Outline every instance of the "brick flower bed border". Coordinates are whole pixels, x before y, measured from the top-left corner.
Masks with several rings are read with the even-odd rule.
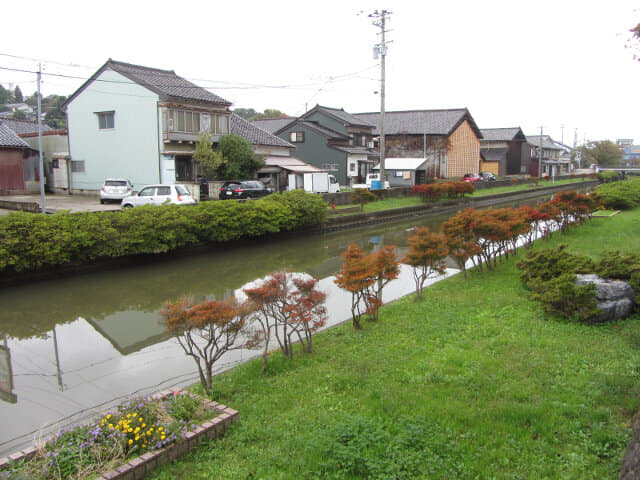
[[[219,412],[218,416],[198,426],[191,431],[187,432],[183,438],[177,442],[162,448],[145,453],[138,457],[129,460],[117,468],[96,477],[96,480],[133,480],[142,479],[147,474],[159,466],[169,462],[190,450],[203,440],[209,438],[217,438],[238,419],[238,411],[217,402],[209,401],[208,406],[211,410]],[[31,459],[38,451],[37,447],[31,446],[19,452],[14,453],[4,458],[0,458],[0,471],[10,467],[13,462]],[[175,389],[161,392],[150,398],[160,400],[168,397],[181,390]]]

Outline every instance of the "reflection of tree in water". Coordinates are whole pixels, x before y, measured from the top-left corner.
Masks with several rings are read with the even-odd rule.
[[[317,278],[324,278],[338,271],[342,262],[341,255],[350,243],[357,243],[368,252],[381,245],[396,245],[401,255],[412,225],[425,224],[437,229],[442,218],[434,219],[420,219],[322,235],[318,234],[278,240],[261,239],[237,247],[229,246],[218,248],[214,251],[180,258],[170,257],[143,265],[43,282],[0,290],[0,332],[15,338],[46,337],[56,324],[70,323],[80,317],[98,321],[116,313],[131,310],[156,313],[164,301],[190,294],[203,299],[224,298],[243,285],[270,272],[285,269],[307,272]],[[370,241],[374,236],[379,244]]]

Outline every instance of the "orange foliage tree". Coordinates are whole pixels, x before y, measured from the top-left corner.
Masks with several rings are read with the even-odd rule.
[[[312,353],[312,334],[326,323],[325,293],[317,289],[317,280],[307,275],[296,274],[286,270],[269,274],[264,280],[258,282],[256,287],[242,289],[248,298],[250,309],[252,313],[251,317],[260,326],[253,331],[252,343],[263,345],[263,368],[267,367],[269,346],[273,333],[283,354],[289,358],[293,358],[293,340],[297,338],[305,352]]]
[[[233,297],[220,301],[214,300],[196,304],[189,298],[184,298],[174,302],[165,302],[160,312],[163,322],[167,328],[175,337],[185,353],[193,358],[197,366],[201,384],[206,391],[212,388],[213,365],[227,352],[248,346],[241,340],[247,333],[247,317],[249,313],[246,304],[241,304]]]
[[[351,293],[351,309],[353,326],[357,329],[361,328],[360,319],[363,314],[368,314],[371,320],[376,320],[379,308],[382,303],[382,291],[384,286],[399,275],[399,263],[393,246],[386,246],[368,255],[356,244],[350,244],[342,256],[344,261],[341,270],[336,275],[334,282],[340,287]]]
[[[441,225],[441,230],[446,237],[447,244],[450,250],[450,254],[456,262],[466,278],[467,274],[466,263],[471,258],[475,263],[475,256],[479,255],[480,251],[480,247],[471,226],[475,218],[475,209],[471,208],[467,208],[449,219]],[[472,185],[468,182],[460,182],[465,183]]]
[[[424,283],[428,278],[437,274],[443,274],[446,269],[444,260],[449,253],[449,249],[446,236],[442,233],[431,233],[427,227],[418,227],[408,239],[409,247],[407,255],[403,258],[403,262],[413,267],[413,275],[416,287],[416,293],[419,299],[422,298]]]

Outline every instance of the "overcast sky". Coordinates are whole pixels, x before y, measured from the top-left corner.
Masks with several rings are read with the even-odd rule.
[[[109,58],[156,68],[169,69],[231,101],[236,107],[274,108],[295,116],[318,103],[355,113],[380,110],[380,62],[373,59],[372,46],[379,41],[378,30],[367,16],[374,8],[392,10],[388,36],[386,99],[386,111],[467,107],[480,128],[521,126],[527,135],[538,134],[542,124],[546,133],[571,145],[577,128],[579,140],[632,138],[640,144],[640,62],[633,59],[634,50],[627,48],[629,30],[640,21],[640,2],[628,0],[591,1],[535,0],[388,1],[379,5],[358,1],[202,1],[142,2],[113,0],[109,2],[66,1],[46,2],[24,0],[4,4],[0,67],[35,71],[40,59],[44,69],[42,94],[70,94]],[[0,69],[0,84],[18,84],[26,96],[36,90],[35,75]],[[82,78],[55,77],[52,73]]]

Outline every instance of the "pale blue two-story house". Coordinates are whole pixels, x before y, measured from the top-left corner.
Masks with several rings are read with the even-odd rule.
[[[192,158],[200,132],[209,132],[215,145],[223,135],[237,133],[251,142],[256,153],[264,155],[288,156],[295,147],[286,141],[252,126],[230,111],[231,103],[179,76],[173,70],[163,70],[109,60],[68,98],[64,105],[68,119],[71,191],[97,191],[106,178],[128,178],[136,187],[156,183],[188,183],[197,181],[197,166]]]

